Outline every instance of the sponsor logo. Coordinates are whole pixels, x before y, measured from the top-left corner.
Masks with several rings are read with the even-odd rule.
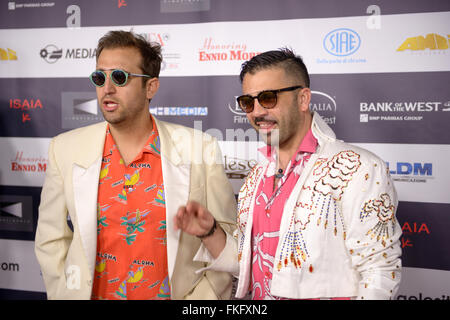
[[[62,99],[61,103],[62,107],[62,111],[61,115],[62,119],[62,129],[71,129],[100,122],[104,120],[99,108],[95,92],[63,92],[61,95]]]
[[[423,183],[427,182],[427,179],[431,179],[435,177],[433,177],[433,163],[422,163],[418,162],[414,163],[406,162],[399,162],[392,164],[386,162],[388,168],[393,180],[397,182],[414,182]]]
[[[96,48],[75,48],[61,49],[54,45],[51,44],[40,50],[40,56],[48,63],[52,64],[58,61],[63,58],[68,60],[73,59],[71,60],[86,59],[94,59],[96,56]]]
[[[185,107],[182,106],[178,107],[151,107],[150,109],[150,113],[154,115],[163,116],[207,116],[208,114],[208,107]]]
[[[311,91],[312,96],[311,98],[310,107],[309,105],[311,111],[315,111],[319,113],[326,123],[332,125],[336,123],[336,116],[337,106],[335,98],[324,92],[318,91]],[[233,119],[233,123],[249,123],[248,119],[245,112],[240,108],[235,98],[233,103],[228,103],[228,109],[234,114]],[[237,98],[237,96],[234,97]]]
[[[19,272],[20,270],[20,265],[18,263],[12,262],[1,262],[0,267],[1,270],[4,271]]]
[[[178,13],[189,12],[206,11],[210,11],[210,0],[175,0],[177,1],[171,0],[160,0],[160,7],[161,13]]]
[[[402,248],[406,248],[414,246],[413,242],[410,236],[417,235],[424,235],[426,236],[430,234],[430,229],[426,223],[420,222],[404,222],[402,226],[402,231],[401,244]]]
[[[24,151],[18,151],[15,158],[11,162],[11,171],[16,172],[46,172],[47,159],[40,156],[34,157],[36,156],[24,156]]]
[[[15,110],[21,112],[22,112],[22,123],[26,122],[31,120],[31,117],[29,113],[27,113],[28,111],[37,109],[42,110],[43,108],[42,103],[40,99],[10,99],[9,102],[9,106],[10,110]]]
[[[58,48],[54,45],[50,44],[51,45],[48,45],[40,51],[40,56],[48,63],[52,64],[59,60],[62,56],[62,54],[63,50]]]
[[[344,64],[363,63],[367,63],[367,59],[363,57],[356,57],[352,56],[360,49],[362,43],[361,38],[357,32],[351,29],[347,28],[340,28],[331,31],[327,34],[325,36],[323,40],[323,47],[326,52],[330,55],[334,56],[335,58],[330,59],[327,57],[317,58],[315,63],[322,64]]]
[[[450,34],[444,35],[440,35],[436,33],[431,33],[424,36],[419,36],[407,38],[397,49],[396,51],[402,52],[407,50],[414,51],[423,51],[427,49],[432,50],[445,50],[449,49],[450,41]]]
[[[344,56],[348,56],[354,54],[360,47],[361,43],[361,39],[358,33],[352,29],[346,28],[340,28],[330,31],[325,37],[323,41],[323,47],[329,54],[340,57]]]
[[[244,43],[220,43],[216,42],[212,37],[207,37],[209,38],[205,38],[203,45],[199,50],[199,62],[218,61],[242,61],[249,60],[261,52],[253,52],[247,51],[247,45]]]
[[[414,101],[392,102],[386,101],[384,102],[360,102],[360,122],[377,121],[420,121],[425,119],[425,115],[435,112],[443,112],[450,111],[450,101],[445,102],[435,101]],[[371,115],[374,113],[388,113],[385,115]]]
[[[234,157],[226,156],[225,154],[224,159],[224,167],[226,174],[229,179],[244,179],[255,165],[257,165],[257,160],[251,159],[242,159]]]
[[[55,2],[46,2],[28,3],[24,3],[8,2],[8,10],[13,10],[27,8],[49,8],[55,6]]]
[[[180,67],[181,54],[178,52],[170,51],[170,48],[168,48],[168,44],[171,39],[171,35],[168,33],[158,33],[152,32],[154,33],[140,33],[140,35],[144,37],[147,41],[151,42],[155,42],[159,43],[162,48],[164,49],[162,53],[163,59],[161,66],[161,71],[168,70],[172,70],[179,69]]]
[[[450,296],[448,295],[442,295],[438,297],[433,297],[427,296],[420,292],[418,295],[399,295],[397,296],[397,300],[450,300]]]
[[[337,106],[336,102],[334,98],[328,94],[320,91],[311,91],[311,95],[310,110],[316,112],[321,115],[322,119],[329,125],[334,125],[336,122],[336,116]]]
[[[236,123],[249,123],[249,121],[246,115],[246,114],[240,107],[236,100],[237,96],[236,95],[233,103],[228,103],[228,109],[234,114],[233,118],[233,122]]]
[[[0,61],[11,60],[18,60],[17,55],[17,53],[13,50],[9,48],[3,49],[4,48],[0,48]]]
[[[32,196],[0,195],[0,230],[33,232],[33,219]]]

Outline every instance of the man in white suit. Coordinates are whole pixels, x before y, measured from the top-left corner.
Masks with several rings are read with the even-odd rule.
[[[243,94],[236,99],[252,125],[263,137],[268,147],[259,150],[264,155],[263,159],[248,175],[239,193],[237,241],[228,235],[226,239],[218,237],[213,249],[205,242],[197,256],[210,263],[207,269],[227,270],[239,278],[236,293],[236,298],[244,298],[250,291],[253,299],[392,299],[398,290],[401,274],[401,258],[400,237],[402,232],[395,215],[398,202],[397,194],[384,161],[369,151],[338,140],[332,130],[318,114],[309,110],[311,95],[309,75],[301,58],[288,49],[263,52],[243,64],[240,76]],[[212,223],[211,211],[200,206],[189,204],[178,211],[174,223],[187,233],[200,234],[209,229]]]
[[[66,132],[52,139],[49,149],[49,162],[41,196],[35,248],[49,299],[228,299],[231,294],[231,278],[228,273],[219,271],[194,272],[208,265],[196,260],[194,256],[203,241],[207,243],[212,236],[222,238],[234,231],[236,209],[234,195],[223,169],[220,150],[214,138],[195,130],[155,119],[149,112],[149,103],[159,88],[158,78],[162,59],[160,46],[130,32],[112,31],[100,39],[97,51],[97,70],[89,77],[96,87],[98,100],[105,122]],[[200,204],[214,213],[214,226],[203,234],[191,235],[175,230],[173,223],[177,209],[189,201]],[[69,215],[73,228],[69,228],[67,221]],[[154,191],[154,197],[146,196]]]

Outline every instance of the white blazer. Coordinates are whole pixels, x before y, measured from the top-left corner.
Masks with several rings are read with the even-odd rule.
[[[51,140],[49,151],[49,161],[41,197],[35,247],[36,255],[40,264],[49,299],[90,299],[94,275],[97,240],[97,193],[107,122],[96,124],[64,133]],[[173,219],[179,206],[185,205],[188,200],[195,200],[206,206],[214,215],[225,231],[232,233],[235,229],[236,206],[233,192],[223,168],[221,154],[215,139],[199,131],[154,119],[160,136],[162,169],[166,201],[167,227],[167,246],[168,268],[172,299],[229,299],[231,292],[231,276],[225,272],[209,271],[194,273],[198,269],[205,267],[205,263],[193,261],[194,255],[202,242],[195,237],[174,230]],[[73,233],[67,224],[68,214],[73,226]]]

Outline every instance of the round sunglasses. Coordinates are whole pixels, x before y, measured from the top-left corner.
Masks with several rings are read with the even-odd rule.
[[[288,91],[292,91],[301,88],[305,88],[299,85],[275,90],[266,90],[262,91],[255,96],[247,95],[238,96],[237,101],[240,107],[244,112],[249,113],[253,112],[254,106],[254,99],[257,99],[260,105],[266,109],[270,109],[274,107],[277,103],[277,97],[278,93]]]
[[[103,87],[106,81],[107,75],[104,71],[111,71],[110,78],[116,86],[124,86],[127,84],[129,76],[142,77],[146,77],[151,78],[151,76],[142,74],[135,74],[119,69],[108,69],[106,70],[97,70],[92,73],[89,78],[94,85],[98,87]]]

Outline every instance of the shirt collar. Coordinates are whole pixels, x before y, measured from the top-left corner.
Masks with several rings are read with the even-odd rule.
[[[309,129],[305,136],[302,140],[294,156],[299,153],[305,152],[308,153],[314,153],[316,150],[318,143],[317,139],[314,136],[311,129]],[[260,152],[270,161],[275,160],[276,154],[275,150],[276,149],[271,146],[267,145],[257,150]]]
[[[154,118],[151,115],[152,123],[152,131],[144,147],[141,152],[138,156],[138,159],[142,153],[151,153],[157,156],[157,157],[161,157],[161,152],[160,139]],[[105,145],[103,155],[103,157],[107,157],[111,156],[113,152],[116,148],[116,144],[112,135],[111,135],[109,123],[106,128],[106,132]]]

